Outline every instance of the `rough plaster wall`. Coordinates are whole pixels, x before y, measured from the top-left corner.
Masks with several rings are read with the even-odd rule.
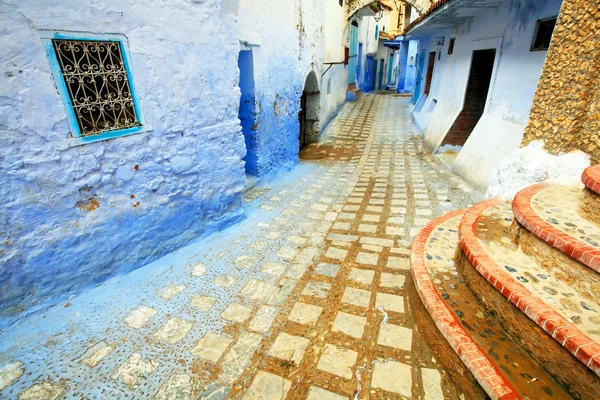
[[[375,2],[375,0],[345,0],[346,11],[346,15],[348,18],[361,9]],[[411,5],[420,13],[422,13],[428,9],[429,9],[430,5],[436,1],[434,0],[409,0],[405,2]]]
[[[534,99],[529,122],[525,130],[523,145],[537,139],[545,140],[545,149],[553,154],[578,149],[590,154],[594,163],[600,163],[600,92],[598,88],[600,81],[600,8],[597,1],[579,0],[565,0],[553,36],[552,41]]]
[[[541,141],[532,141],[527,146],[512,151],[498,166],[494,168],[490,178],[490,184],[486,194],[487,198],[500,197],[511,202],[520,190],[537,183],[544,182],[552,182],[565,185],[582,187],[581,176],[584,170],[590,165],[589,156],[581,151],[575,151],[567,154],[551,155],[546,152]]]
[[[239,99],[235,16],[221,10],[219,0],[196,3],[178,0],[161,1],[67,0],[8,0],[0,8],[0,26],[11,26],[0,35],[2,79],[0,86],[0,199],[0,226],[4,240],[0,248],[0,327],[25,311],[48,304],[48,299],[63,298],[112,275],[134,269],[184,244],[201,233],[216,229],[240,216],[241,191],[245,183],[242,159],[246,151],[237,116]],[[56,91],[37,29],[50,29],[124,34],[128,37],[132,71],[146,123],[154,129],[150,132],[77,147],[69,147],[70,135],[64,107]]]
[[[323,56],[322,29],[323,23],[322,0],[293,0],[277,2],[266,0],[242,0],[239,5],[238,24],[246,30],[256,33],[261,37],[261,45],[253,48],[255,73],[257,112],[258,172],[262,176],[270,175],[282,169],[289,169],[298,163],[299,135],[299,127],[298,114],[300,110],[300,101],[306,78],[312,69],[320,80]]]
[[[454,33],[446,29],[432,33],[431,37],[445,36],[445,42],[441,49],[441,59],[436,61],[430,95],[421,111],[414,111],[415,120],[424,127],[426,143],[432,151],[437,148],[455,120],[451,118],[443,119],[427,115],[432,109],[431,105],[434,99],[438,99],[438,105],[448,103],[455,105],[458,110],[462,109],[473,49],[497,48],[495,69],[490,88],[485,114],[471,134],[453,167],[464,178],[479,187],[486,188],[493,167],[501,162],[511,151],[515,150],[522,137],[523,130],[527,122],[535,90],[547,52],[530,52],[529,48],[537,19],[555,15],[560,7],[560,0],[547,0],[534,3],[530,0],[521,0],[493,9],[471,21],[461,24]],[[456,37],[454,53],[448,57],[447,50],[450,37]],[[434,42],[425,46],[427,52],[437,50]],[[486,159],[483,164],[476,160]]]

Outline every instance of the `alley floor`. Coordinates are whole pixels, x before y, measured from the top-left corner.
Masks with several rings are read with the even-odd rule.
[[[412,239],[429,220],[450,210],[465,208],[483,197],[446,169],[443,163],[425,151],[410,116],[409,99],[379,94],[362,96],[356,103],[347,103],[327,129],[322,140],[303,151],[301,165],[272,182],[249,189],[244,196],[246,219],[226,230],[201,239],[145,267],[109,281],[43,313],[36,314],[9,330],[0,333],[0,398],[31,399],[86,398],[93,399],[149,398],[164,399],[401,399],[405,398],[456,399],[461,396],[441,369],[413,323],[404,287],[410,278],[409,251]]]

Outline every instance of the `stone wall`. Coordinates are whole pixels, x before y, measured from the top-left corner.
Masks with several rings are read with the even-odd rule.
[[[600,6],[597,0],[564,0],[541,77],[538,86],[531,111],[529,123],[525,131],[522,146],[534,140],[544,140],[546,150],[552,154],[579,149],[591,155],[592,162],[600,163],[600,74]]]
[[[0,73],[0,233],[3,237],[0,250],[0,327],[30,311],[55,303],[89,286],[98,284],[110,277],[139,267],[203,234],[223,227],[241,216],[241,193],[245,184],[243,157],[246,151],[237,115],[240,95],[237,62],[239,43],[236,36],[235,13],[222,9],[220,0],[211,0],[200,3],[190,1],[48,0],[41,2],[37,0],[7,0],[0,6],[0,25],[11,28],[0,35]],[[74,147],[64,105],[57,91],[40,35],[41,30],[79,31],[88,34],[118,33],[126,36],[132,72],[148,132]]]

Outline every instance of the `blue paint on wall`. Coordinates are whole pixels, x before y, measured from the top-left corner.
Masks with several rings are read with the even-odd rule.
[[[246,163],[245,167],[247,172],[254,175],[258,175],[258,148],[256,126],[255,87],[254,76],[253,54],[251,50],[240,51],[238,62],[238,66],[240,71],[240,82],[239,84],[241,92],[240,104],[238,118],[240,119],[246,146],[246,156],[243,158]]]

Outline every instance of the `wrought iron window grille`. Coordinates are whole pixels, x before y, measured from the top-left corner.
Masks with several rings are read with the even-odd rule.
[[[98,135],[104,132],[125,129],[141,125],[135,110],[129,80],[123,59],[121,43],[113,41],[94,41],[53,39],[52,43],[62,72],[63,77],[82,136]]]
[[[75,146],[143,132],[151,130],[144,122],[139,102],[130,71],[130,62],[126,47],[127,40],[123,35],[113,34],[88,34],[84,32],[39,31],[49,61],[52,74],[60,96],[64,104],[73,138],[69,142],[70,146]]]

